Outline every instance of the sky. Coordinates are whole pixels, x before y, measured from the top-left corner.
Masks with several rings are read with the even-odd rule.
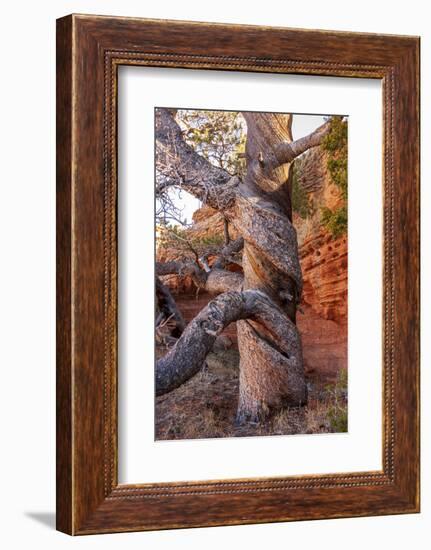
[[[298,139],[307,135],[313,131],[322,124],[325,122],[323,115],[313,115],[293,114],[292,128],[293,140]],[[182,208],[183,217],[189,225],[192,221],[192,215],[201,205],[200,201],[185,191],[181,191],[181,198],[177,193],[177,199],[176,201],[179,207]]]

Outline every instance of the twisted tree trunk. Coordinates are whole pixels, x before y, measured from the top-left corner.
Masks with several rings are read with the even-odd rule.
[[[245,239],[245,246],[243,255],[244,289],[254,289],[262,291],[276,303],[294,326],[296,321],[296,305],[300,298],[302,287],[302,278],[298,255],[296,232],[292,224],[291,193],[291,164],[280,164],[276,154],[277,148],[292,141],[291,126],[291,115],[256,113],[244,113],[247,124],[247,143],[246,147],[247,175],[236,205],[236,215],[233,220],[237,230]],[[245,320],[237,323],[240,358],[240,386],[237,418],[239,422],[250,421],[257,422],[265,418],[271,410],[288,405],[301,405],[307,399],[301,346],[297,346],[293,354],[286,356],[275,339],[262,324],[253,320]],[[292,371],[295,371],[295,380],[292,384]]]
[[[299,262],[296,232],[292,224],[291,189],[291,163],[298,155],[321,142],[329,127],[328,122],[308,136],[292,142],[291,115],[264,113],[243,113],[248,127],[246,148],[247,172],[243,181],[211,165],[184,142],[180,129],[169,110],[160,110],[156,124],[156,135],[159,145],[159,157],[165,173],[165,184],[180,186],[223,213],[226,220],[234,226],[243,239],[243,278],[218,268],[204,275],[198,270],[194,275],[196,284],[216,293],[236,290],[221,295],[200,312],[188,326],[174,348],[158,362],[156,375],[158,394],[169,391],[195,374],[202,364],[217,334],[230,322],[237,321],[240,361],[240,382],[237,421],[262,421],[271,411],[289,405],[297,406],[306,402],[307,394],[300,337],[296,325],[296,308],[302,293],[302,276]],[[261,312],[265,303],[265,315]]]

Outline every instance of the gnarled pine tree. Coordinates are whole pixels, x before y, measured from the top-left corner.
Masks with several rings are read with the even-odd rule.
[[[292,161],[309,148],[319,145],[329,129],[329,121],[307,136],[292,142],[292,114],[243,112],[247,127],[245,176],[239,177],[209,162],[185,141],[183,131],[175,119],[176,111],[158,108],[156,115],[157,170],[160,176],[156,185],[156,194],[161,197],[170,186],[180,187],[223,214],[228,223],[233,225],[241,237],[227,245],[221,254],[230,254],[225,249],[243,247],[243,275],[223,270],[223,260],[209,270],[200,268],[199,263],[183,265],[180,261],[156,266],[158,275],[182,272],[191,275],[196,285],[217,295],[187,326],[176,343],[156,364],[156,393],[160,395],[173,390],[199,371],[217,336],[231,322],[237,321],[238,341],[240,356],[240,376],[237,418],[239,422],[260,422],[272,411],[287,406],[297,406],[306,402],[307,396],[300,337],[296,325],[296,309],[301,297],[302,278],[298,255],[297,235],[292,223],[291,187]]]

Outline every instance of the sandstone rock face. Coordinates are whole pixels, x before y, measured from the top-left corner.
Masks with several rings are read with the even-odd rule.
[[[311,306],[313,310],[325,319],[333,320],[339,323],[347,322],[347,266],[348,256],[346,236],[335,239],[323,229],[317,232],[309,234],[300,247],[300,258],[304,281],[303,294],[303,301]]]
[[[207,237],[211,237],[215,235],[223,235],[223,217],[219,212],[204,204],[200,209],[195,211],[192,217],[193,221],[193,224],[189,231],[193,236],[202,238]]]
[[[208,239],[218,237],[221,241],[224,236],[224,220],[222,214],[207,205],[203,205],[199,210],[195,211],[192,217],[193,221],[193,224],[188,231],[191,238]],[[236,239],[238,235],[232,225],[229,225],[229,234],[232,239]]]
[[[326,169],[325,165],[326,161],[326,157],[324,152],[319,146],[311,149],[297,161],[300,168],[298,171],[298,181],[302,188],[308,192],[306,193],[318,192],[323,188],[326,175]]]
[[[317,314],[310,306],[302,305],[302,312],[298,312],[297,319],[297,325],[301,335],[303,350],[303,355],[304,367],[307,377],[312,379],[316,376],[327,383],[335,383],[339,370],[347,367],[347,354],[348,354],[346,325],[330,320],[323,319],[321,315]]]
[[[347,322],[348,264],[348,247],[347,234],[337,237],[332,236],[321,223],[321,208],[326,207],[332,210],[341,206],[344,202],[338,186],[333,183],[326,167],[327,159],[325,152],[318,148],[313,148],[301,158],[298,174],[298,180],[300,184],[307,193],[312,206],[310,215],[305,219],[294,214],[294,224],[297,230],[300,259],[304,284],[303,291],[303,302],[308,305],[321,317],[343,324]]]

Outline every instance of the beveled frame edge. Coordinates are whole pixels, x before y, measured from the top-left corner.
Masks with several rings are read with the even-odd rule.
[[[417,38],[282,29],[84,16],[69,16],[57,21],[57,274],[57,529],[71,534],[291,520],[412,512],[419,511],[419,422],[418,335],[419,153],[418,149],[419,99],[419,42]],[[384,91],[384,305],[384,388],[383,471],[328,475],[292,476],[287,478],[152,484],[128,486],[117,484],[117,405],[116,324],[117,304],[116,281],[116,154],[117,68],[121,64],[382,78]],[[234,36],[221,53],[216,45],[199,51],[196,41],[177,45],[177,40],[192,26],[199,38]],[[278,44],[281,58],[265,55],[234,55],[237,49],[265,52],[265,47],[255,45],[256,34],[261,38],[264,31],[270,43]],[[345,63],[336,51],[341,41],[347,49]],[[395,219],[412,229],[402,236]],[[291,56],[290,49],[297,50],[299,38],[301,58]],[[388,52],[376,54],[374,49],[384,44]],[[410,169],[410,185],[400,179]],[[362,45],[362,60],[356,60],[358,44]],[[412,137],[409,151],[404,146],[406,135]],[[407,315],[396,315],[401,302]],[[324,59],[313,60],[316,50]],[[295,46],[284,43],[295,37]]]

